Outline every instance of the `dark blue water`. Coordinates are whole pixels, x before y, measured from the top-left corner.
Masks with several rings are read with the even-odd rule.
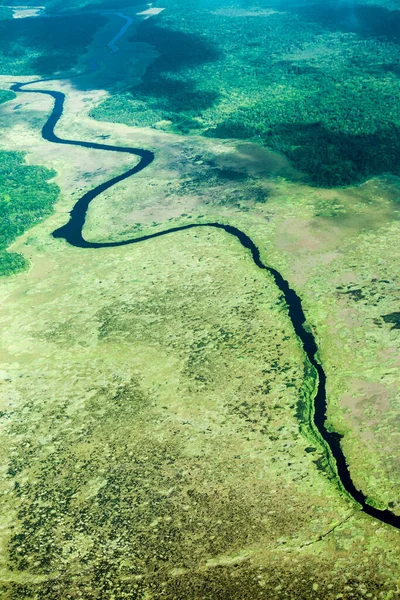
[[[42,137],[47,141],[59,144],[72,145],[94,149],[132,154],[140,159],[136,166],[90,190],[77,201],[70,213],[69,221],[62,227],[53,232],[53,237],[63,239],[75,247],[86,249],[117,247],[140,243],[152,239],[185,230],[203,227],[219,229],[236,238],[243,247],[249,251],[256,266],[272,275],[287,305],[289,314],[294,330],[300,341],[308,360],[317,374],[317,387],[314,399],[314,423],[320,434],[327,444],[336,463],[338,474],[343,487],[365,513],[382,522],[400,529],[400,517],[388,510],[380,510],[368,504],[366,496],[355,487],[340,443],[341,435],[327,430],[325,425],[327,405],[326,390],[326,374],[317,357],[318,348],[312,331],[305,328],[305,316],[300,298],[278,271],[264,264],[261,259],[259,250],[250,237],[236,227],[219,223],[191,223],[187,225],[172,228],[152,234],[121,241],[100,243],[86,241],[83,236],[83,229],[90,202],[100,194],[117,183],[141,171],[154,161],[153,152],[137,148],[123,147],[59,138],[53,130],[62,115],[65,96],[60,92],[45,90],[28,90],[22,89],[30,83],[21,84],[16,82],[11,89],[16,92],[25,92],[49,95],[54,99],[54,105],[51,113],[42,129]]]

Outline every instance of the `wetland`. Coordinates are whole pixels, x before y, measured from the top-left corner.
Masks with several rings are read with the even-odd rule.
[[[122,7],[126,16],[101,14],[79,50],[56,54],[46,84],[33,82],[28,68],[17,84],[4,67],[1,119],[5,168],[0,190],[15,189],[4,201],[7,234],[0,320],[4,434],[3,525],[0,588],[4,598],[249,598],[277,599],[396,598],[398,593],[399,457],[398,403],[397,258],[399,185],[397,180],[395,128],[389,144],[374,133],[373,144],[382,150],[376,166],[358,150],[367,146],[364,132],[342,145],[322,129],[304,128],[298,117],[286,143],[284,129],[275,130],[279,145],[247,126],[220,130],[220,108],[232,115],[245,104],[254,125],[257,109],[230,82],[227,58],[243,32],[242,73],[247,73],[243,89],[257,79],[261,105],[284,107],[290,95],[288,86],[267,99],[263,74],[254,71],[267,47],[275,52],[268,71],[281,61],[276,32],[296,31],[290,52],[306,49],[319,66],[336,64],[339,54],[320,54],[321,44],[346,41],[346,52],[373,65],[376,55],[363,45],[366,40],[379,47],[380,59],[396,61],[396,36],[387,29],[372,30],[374,8],[356,4],[354,23],[345,19],[346,11],[320,11],[317,3],[285,2],[259,6],[169,2],[150,14],[140,5]],[[286,145],[306,148],[315,158],[312,171]],[[388,116],[384,105],[373,115],[380,128]],[[291,86],[300,84],[301,70],[288,71]],[[380,95],[383,81],[374,73],[371,79]],[[45,9],[66,19],[55,2]],[[90,17],[97,8],[83,5],[78,8]],[[345,87],[355,75],[342,68]],[[380,15],[397,11],[381,2]],[[259,26],[252,45],[246,37]],[[322,111],[315,97],[309,109]]]

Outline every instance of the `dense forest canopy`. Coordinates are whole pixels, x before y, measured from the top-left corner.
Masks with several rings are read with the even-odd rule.
[[[110,88],[111,97],[92,111],[92,116],[100,120],[116,121],[135,126],[156,126],[178,133],[254,140],[286,155],[296,168],[307,174],[311,183],[324,186],[350,185],[385,172],[400,173],[400,109],[398,100],[400,89],[400,4],[397,0],[376,2],[347,0],[333,1],[260,0],[256,2],[243,0],[234,4],[221,0],[167,0],[161,5],[167,9],[158,16],[142,22],[131,37],[131,52],[134,57],[136,41],[154,46],[160,55],[148,69],[140,85],[131,88],[128,63],[125,90],[123,81],[118,81],[118,91]],[[106,17],[98,10],[132,6],[132,0],[107,0],[100,5],[96,2],[47,0],[43,5],[47,14],[75,13],[56,18],[10,19],[9,11],[15,0],[0,7],[0,74],[49,76],[72,71],[97,31],[106,23]]]
[[[53,183],[48,182],[56,173],[42,167],[27,165],[22,153],[0,151],[0,275],[8,275],[16,272],[26,267],[27,261],[22,255],[14,252],[7,252],[6,248],[19,236],[26,230],[50,214],[54,203],[58,196],[58,187]]]
[[[27,75],[49,76],[73,68],[81,55],[92,39],[96,30],[107,22],[106,17],[99,14],[87,14],[83,15],[73,15],[60,18],[34,18],[8,19],[0,20],[0,74],[20,76]]]
[[[400,11],[361,2],[298,2],[283,0],[253,3],[244,1],[234,5],[223,2],[185,2],[170,0],[165,3],[168,9],[157,18],[143,22],[132,41],[151,43],[161,55],[149,68],[140,86],[114,95],[91,113],[96,118],[136,125],[151,126],[164,121],[164,127],[179,133],[199,133],[209,136],[253,139],[287,155],[295,166],[306,173],[314,184],[328,186],[348,185],[387,171],[400,173],[400,109],[397,100],[400,90]]]

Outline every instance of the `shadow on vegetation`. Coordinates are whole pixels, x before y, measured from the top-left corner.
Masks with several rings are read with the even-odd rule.
[[[400,64],[398,63],[388,63],[382,65],[382,69],[385,73],[392,73],[398,77],[400,77]]]
[[[273,126],[266,132],[261,134],[240,122],[233,121],[224,123],[206,134],[211,137],[247,139],[256,135],[269,147],[287,156],[295,168],[307,174],[313,184],[330,187],[350,185],[363,181],[368,177],[388,172],[400,176],[400,128],[394,124],[389,128],[382,128],[371,134],[350,135],[326,129],[321,123],[299,124],[280,124]]]
[[[54,18],[16,19],[0,21],[0,38],[1,42],[0,55],[0,73],[14,76],[31,75],[49,76],[54,73],[71,69],[76,63],[80,56],[91,41],[97,29],[106,23],[106,17],[98,14],[82,15],[83,14]]]
[[[400,44],[400,10],[393,11],[380,6],[357,4],[351,0],[341,0],[343,2],[318,0],[312,4],[302,4],[296,1],[280,0],[276,4],[281,10],[292,11],[309,21],[313,21],[330,30],[357,34],[361,37],[368,38],[383,38]]]
[[[368,56],[362,55],[352,57],[349,61],[350,66],[358,70],[362,70],[364,74],[377,78],[385,78],[390,74],[400,79],[400,62],[387,62],[383,59],[379,62],[370,61]]]
[[[271,129],[265,140],[273,148],[286,154],[296,168],[308,174],[312,181],[320,185],[333,186],[350,185],[362,181],[368,177],[388,172],[400,175],[400,128],[394,125],[389,128],[382,128],[373,133],[363,133],[356,135],[351,135],[329,130],[319,123],[314,124],[280,124]]]
[[[147,70],[140,85],[129,91],[139,99],[144,96],[151,104],[153,109],[159,109],[178,113],[183,111],[190,116],[194,116],[200,112],[212,106],[219,96],[218,92],[197,90],[195,79],[191,79],[187,70],[207,63],[216,61],[221,54],[214,45],[200,36],[174,30],[145,22],[140,27],[132,41],[151,44],[160,55]],[[170,114],[165,116],[170,119]],[[186,71],[183,76],[182,71]]]
[[[400,329],[400,312],[396,312],[385,315],[383,315],[382,318],[385,322],[386,323],[392,324],[391,330],[392,329]]]

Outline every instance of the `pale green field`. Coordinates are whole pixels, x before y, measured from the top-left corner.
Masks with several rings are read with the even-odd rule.
[[[11,247],[30,260],[30,270],[0,282],[0,353],[2,446],[0,595],[7,600],[83,598],[261,600],[395,600],[399,594],[399,532],[362,514],[344,494],[326,465],[321,445],[298,418],[298,403],[305,395],[304,357],[274,283],[258,269],[240,245],[225,233],[204,229],[182,232],[125,248],[78,250],[50,237],[52,231],[66,222],[68,211],[83,192],[134,164],[130,157],[47,144],[39,136],[50,107],[48,98],[26,95],[1,105],[2,149],[27,150],[29,163],[56,169],[60,196],[54,215],[33,228]],[[108,96],[98,80],[51,82],[45,86],[67,93],[65,114],[56,131],[63,137],[99,141],[154,150],[156,161],[144,171],[98,198],[90,208],[84,234],[91,240],[118,240],[191,222],[217,221],[236,225],[249,234],[261,250],[264,262],[280,270],[300,296],[319,345],[328,380],[329,424],[345,435],[343,442],[353,479],[375,504],[399,512],[399,438],[396,434],[399,335],[390,318],[398,309],[398,179],[390,176],[373,179],[357,188],[327,189],[309,187],[286,159],[250,143],[179,135],[162,131],[163,127],[136,128],[91,120],[87,113]],[[131,78],[140,78],[152,58],[151,49],[144,47]],[[92,58],[107,33],[101,29],[86,56]],[[118,58],[131,55],[128,42]],[[2,77],[4,90],[10,78]]]
[[[279,269],[302,297],[307,317],[318,339],[322,360],[328,376],[329,420],[334,430],[345,435],[344,445],[354,481],[380,507],[390,506],[395,512],[400,512],[398,496],[400,441],[397,424],[399,408],[399,380],[398,361],[400,342],[394,319],[399,305],[398,262],[399,211],[397,202],[399,187],[395,177],[375,179],[359,187],[333,190],[313,189],[301,183],[289,183],[279,175],[288,171],[284,160],[248,144],[210,143],[202,148],[199,138],[190,139],[179,154],[171,139],[160,135],[158,161],[137,177],[134,183],[129,182],[97,199],[89,211],[86,234],[90,240],[121,239],[178,224],[217,220],[235,225],[247,232],[262,250],[265,262]]]
[[[1,334],[4,441],[3,515],[8,515],[1,532],[5,549],[1,574],[4,598],[64,598],[72,587],[75,597],[93,598],[107,590],[117,598],[150,597],[197,598],[205,584],[216,598],[259,598],[334,598],[345,589],[356,597],[360,590],[384,598],[391,598],[397,533],[364,517],[317,465],[321,452],[300,434],[295,412],[303,381],[303,358],[275,286],[252,262],[239,245],[223,233],[203,230],[176,234],[134,247],[83,252],[53,241],[37,252],[31,271],[2,284]],[[45,224],[37,229],[35,246],[48,232]]]

